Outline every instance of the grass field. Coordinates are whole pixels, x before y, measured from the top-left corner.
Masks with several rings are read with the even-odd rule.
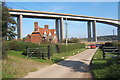
[[[7,52],[8,56],[8,59],[3,61],[3,78],[19,78],[25,76],[28,72],[32,72],[37,70],[41,68],[41,69],[50,65],[54,63],[56,63],[65,59],[69,57],[70,56],[72,56],[85,50],[84,48],[81,49],[77,49],[69,52],[61,53],[57,54],[59,53],[54,54],[51,56],[51,60],[46,59],[30,58],[25,57],[27,56],[21,55],[22,53],[22,51],[17,51],[11,50]]]
[[[119,78],[120,80],[120,61],[119,63],[120,59],[120,58],[115,58],[107,57],[107,59],[105,60],[102,59],[102,52],[99,48],[98,50],[94,56],[92,62],[91,66],[94,79],[96,80],[100,78],[102,79],[102,78],[106,80],[111,80],[107,78],[117,78],[118,79]],[[108,53],[108,55],[112,55],[110,54]]]
[[[43,66],[44,67],[51,65],[49,63],[41,62],[43,61],[40,62],[30,59],[20,55],[20,56],[18,55],[22,52],[18,51],[8,51],[11,52],[8,56],[8,59],[4,61],[3,62],[3,76],[2,74],[3,78],[17,78],[25,76],[28,72],[31,72],[36,71],[36,70],[41,68],[41,70]],[[16,54],[12,54],[12,52],[14,53]]]

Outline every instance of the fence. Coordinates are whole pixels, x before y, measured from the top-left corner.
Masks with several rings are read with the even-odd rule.
[[[120,52],[120,48],[119,47],[111,46],[105,46],[102,48],[103,54],[103,59],[105,59],[106,55],[104,54],[108,53],[117,54],[119,58]]]
[[[44,59],[46,55],[49,60],[50,58],[50,46],[46,46],[48,47],[44,47],[34,48],[27,48],[27,57],[38,57]]]

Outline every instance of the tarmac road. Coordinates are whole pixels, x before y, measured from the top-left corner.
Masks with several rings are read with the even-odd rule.
[[[32,72],[25,76],[24,78],[92,78],[91,73],[90,75],[89,65],[92,58],[97,49],[97,48],[95,49],[88,49],[76,55],[72,56],[67,59],[56,64],[54,64],[48,67],[44,68],[41,70],[41,69],[35,72]]]

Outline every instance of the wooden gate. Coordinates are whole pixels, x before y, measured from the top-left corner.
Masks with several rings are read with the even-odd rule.
[[[46,47],[41,47],[37,48],[39,47],[35,48],[27,48],[27,57],[38,57],[44,59],[44,58],[46,55],[49,60],[50,58],[50,47],[48,46]]]

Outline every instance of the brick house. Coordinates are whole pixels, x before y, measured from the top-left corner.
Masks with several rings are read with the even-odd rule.
[[[54,29],[49,29],[49,26],[48,25],[44,25],[44,28],[40,28],[38,25],[38,22],[34,22],[34,32],[33,30],[32,34],[28,34],[25,40],[25,42],[39,43],[37,44],[39,44],[45,41],[53,43],[57,43],[58,42],[56,34],[56,30]]]

